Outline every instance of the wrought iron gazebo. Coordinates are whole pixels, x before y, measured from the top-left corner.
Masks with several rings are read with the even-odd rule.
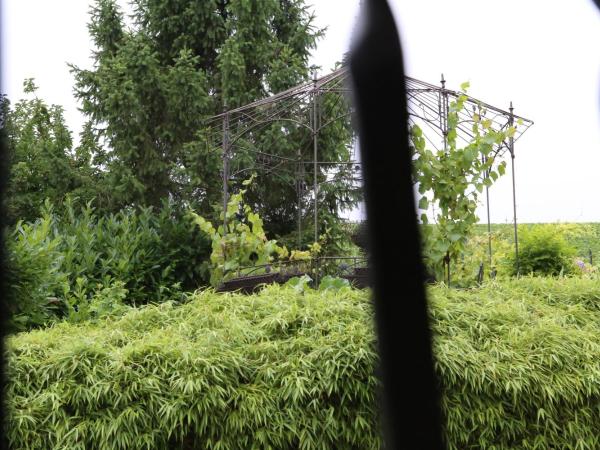
[[[242,106],[225,111],[206,120],[206,128],[211,130],[213,146],[220,149],[222,157],[223,203],[225,209],[229,196],[229,183],[245,172],[256,171],[275,176],[281,171],[294,172],[296,176],[298,240],[302,234],[303,212],[303,199],[308,192],[311,198],[314,226],[314,240],[318,241],[319,199],[319,189],[323,182],[318,176],[325,167],[331,175],[341,172],[353,182],[360,183],[360,159],[356,150],[356,137],[352,138],[347,144],[352,150],[345,160],[319,161],[319,138],[322,131],[336,121],[350,119],[353,113],[350,100],[351,89],[348,69],[343,66],[326,75],[318,78],[314,72],[312,79],[284,91]],[[425,138],[435,150],[447,149],[449,105],[465,93],[446,88],[446,83],[442,74],[440,85],[436,85],[408,77],[404,80],[407,90],[407,103],[410,123],[418,125],[423,131]],[[458,111],[457,140],[467,143],[473,138],[472,129],[475,113],[491,122],[491,128],[498,131],[515,126],[515,134],[495,146],[493,151],[495,162],[508,155],[511,161],[513,217],[515,250],[518,264],[518,246],[515,171],[515,143],[534,122],[515,114],[512,101],[507,111],[467,95],[462,110]],[[310,142],[299,143],[295,158],[277,153],[277,149],[252,148],[254,156],[252,163],[241,167],[235,156],[244,148],[244,141],[251,134],[274,123],[280,123],[282,127],[289,125],[306,129]],[[490,264],[492,255],[489,190],[486,186],[486,197],[488,236],[488,249]],[[324,95],[337,97],[335,102],[329,102],[328,110],[324,111],[322,99]],[[312,186],[305,186],[303,180],[312,171]]]

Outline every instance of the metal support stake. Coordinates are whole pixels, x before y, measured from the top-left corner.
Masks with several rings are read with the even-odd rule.
[[[489,188],[490,187],[486,186],[486,197],[487,219],[488,243],[488,248],[489,268],[490,272],[492,269],[492,245],[491,228],[490,209],[490,205]],[[485,175],[488,179],[491,171],[487,170]],[[487,162],[487,158],[484,156],[484,162]]]
[[[314,162],[313,160],[314,180],[314,242],[318,242],[318,179],[317,175],[318,169],[318,143],[317,136],[318,132],[317,115],[317,73],[315,69],[313,72],[313,118],[312,122],[313,144],[313,154]]]
[[[514,234],[515,250],[516,272],[518,277],[520,271],[519,263],[518,240],[517,222],[516,199],[516,192],[515,169],[515,164],[514,137],[511,136],[509,139],[509,149],[511,156],[512,181],[513,199],[513,212]],[[510,127],[514,126],[514,122],[513,105],[511,100],[509,111],[510,112],[509,125]]]
[[[441,90],[439,107],[440,117],[440,124],[443,136],[444,152],[447,152],[448,120],[448,113],[449,109],[448,98],[448,94],[445,88],[446,81],[443,74],[441,74],[441,81],[440,79],[441,86]]]
[[[227,215],[228,193],[229,165],[229,113],[225,105],[225,112],[223,120],[223,190],[223,235],[227,235]]]
[[[303,194],[304,168],[302,161],[301,149],[299,147],[297,154],[298,161],[297,172],[297,225],[298,231],[297,244],[297,248],[300,249],[302,242],[302,198]]]
[[[446,81],[443,74],[441,74],[441,89],[439,106],[440,118],[440,124],[443,136],[444,153],[448,153],[448,115],[449,109],[448,98],[448,94],[445,88]],[[450,271],[450,258],[448,252],[444,261],[447,271],[447,283],[449,287],[451,280]]]

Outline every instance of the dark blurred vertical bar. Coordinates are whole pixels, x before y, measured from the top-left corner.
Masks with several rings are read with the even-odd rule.
[[[7,291],[5,271],[6,265],[6,249],[4,239],[4,231],[6,224],[6,212],[4,206],[4,194],[6,191],[6,183],[8,172],[8,155],[7,151],[3,109],[0,109],[0,449],[4,449],[8,448],[5,433],[5,395],[6,380],[4,338],[7,325],[7,317],[8,311],[6,303]],[[4,92],[4,82],[3,78],[4,68],[3,62],[4,50],[4,35],[3,26],[4,2],[0,0],[0,97]],[[0,98],[0,103],[5,99]]]
[[[397,30],[387,2],[383,0],[367,0],[363,2],[361,35],[356,37],[350,60],[361,152],[371,254],[370,271],[374,285],[375,310],[383,389],[383,405],[386,449],[443,449],[437,384],[434,372],[420,249],[411,173],[412,169],[408,143],[408,120],[402,56]]]

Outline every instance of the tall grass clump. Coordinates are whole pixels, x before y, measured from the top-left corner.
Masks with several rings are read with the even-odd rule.
[[[133,310],[124,316],[79,324],[62,323],[47,329],[18,334],[8,339],[8,433],[13,449],[137,449],[154,448],[177,449],[378,449],[380,444],[376,399],[378,384],[374,376],[377,360],[369,293],[346,288],[321,292],[272,286],[253,296],[199,292],[190,303],[178,306],[170,302]],[[449,449],[599,449],[600,438],[600,281],[596,279],[549,279],[526,277],[510,282],[498,282],[468,291],[435,286],[430,289],[430,314],[434,339],[435,367],[441,386],[445,436]],[[411,301],[399,295],[399,301]]]

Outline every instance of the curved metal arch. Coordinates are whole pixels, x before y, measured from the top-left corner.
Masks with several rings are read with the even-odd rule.
[[[306,128],[313,133],[313,129],[309,126],[301,122],[294,119],[284,118],[275,118],[273,119],[265,120],[255,123],[241,133],[235,136],[229,143],[230,147],[234,145],[236,141],[240,139],[249,132],[257,128],[258,126],[281,121],[288,122],[292,122],[302,126]]]
[[[347,116],[349,116],[353,113],[350,112],[349,112],[342,114],[330,120],[318,127],[315,131],[317,133],[321,131],[324,128],[337,120],[338,120]]]
[[[351,116],[352,112],[335,113],[335,106],[328,114],[336,116],[320,124],[313,116],[312,111],[326,106],[321,102],[314,102],[318,96],[334,95],[341,96],[349,90],[341,84],[349,73],[344,67],[330,74],[304,82],[283,92],[254,102],[224,113],[213,118],[225,118],[228,114],[232,114],[234,128],[231,143],[223,141],[224,163],[231,158],[227,157],[236,153],[235,146],[242,146],[242,140],[258,129],[267,125],[287,122],[308,130],[316,142],[319,133],[336,121]],[[409,123],[414,123],[424,126],[424,138],[437,150],[436,135],[443,138],[444,126],[443,118],[448,114],[447,104],[442,103],[448,99],[453,102],[459,97],[466,98],[463,107],[457,111],[458,118],[456,126],[457,140],[468,143],[472,137],[473,114],[478,112],[481,117],[490,120],[493,130],[504,130],[518,120],[522,121],[514,136],[494,146],[489,155],[499,161],[498,157],[504,157],[507,149],[514,158],[514,143],[534,122],[514,114],[512,106],[508,111],[493,106],[461,92],[446,89],[444,81],[440,86],[405,77],[406,88],[405,94]],[[277,170],[291,172],[292,167],[288,164],[276,161],[270,161],[263,164],[250,158],[249,162],[244,159],[233,165],[239,168],[251,163],[254,167],[238,170],[234,176],[253,170],[266,174],[273,174],[291,185],[295,184],[278,174]],[[304,137],[298,145],[298,164],[302,158]],[[303,161],[303,163],[315,163],[315,175],[319,164],[315,151],[314,161]],[[351,160],[357,159],[356,155],[348,154]],[[294,159],[290,158],[288,162],[295,163]]]

